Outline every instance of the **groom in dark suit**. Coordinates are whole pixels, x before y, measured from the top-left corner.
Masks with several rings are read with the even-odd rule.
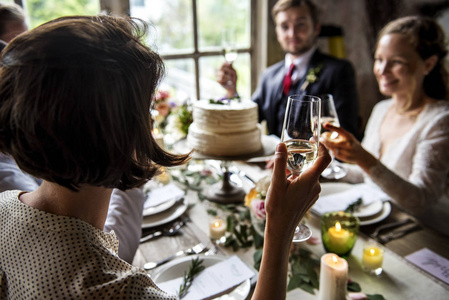
[[[277,38],[282,48],[286,53],[285,59],[271,66],[263,73],[257,89],[251,97],[259,106],[259,121],[266,120],[269,134],[274,134],[280,137],[284,118],[287,99],[289,95],[303,93],[311,95],[332,94],[341,126],[358,137],[359,130],[358,125],[358,103],[354,69],[349,61],[340,59],[324,54],[317,48],[316,43],[321,27],[318,16],[318,10],[314,3],[309,0],[279,0],[272,9],[272,16],[275,21]],[[231,64],[225,62],[217,74],[217,80],[226,88],[228,98],[237,95],[236,85],[237,75]]]

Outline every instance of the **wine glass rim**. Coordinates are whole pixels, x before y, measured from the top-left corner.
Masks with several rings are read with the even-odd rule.
[[[320,102],[321,100],[321,98],[317,96],[312,95],[298,94],[293,94],[295,95],[291,95],[287,98],[291,101],[316,102]]]

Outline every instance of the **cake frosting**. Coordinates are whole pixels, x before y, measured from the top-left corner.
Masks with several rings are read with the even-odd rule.
[[[213,156],[234,156],[245,155],[257,152],[262,148],[261,137],[261,130],[258,124],[258,113],[257,104],[251,101],[245,101],[231,100],[222,104],[210,103],[210,100],[198,100],[193,105],[193,123],[190,125],[187,140],[188,145],[200,153]]]

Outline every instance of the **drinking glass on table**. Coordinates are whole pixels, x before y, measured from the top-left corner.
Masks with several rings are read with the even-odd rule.
[[[288,154],[287,167],[291,172],[290,178],[294,178],[298,176],[305,170],[314,163],[317,157],[318,153],[320,125],[320,98],[315,96],[305,95],[291,95],[288,99],[281,137],[281,142],[286,143]],[[294,235],[293,242],[301,242],[307,240],[312,235],[311,231],[306,225],[301,222],[297,227]]]
[[[321,116],[320,120],[321,124],[321,132],[320,136],[327,139],[338,139],[338,132],[332,132],[324,128],[324,124],[327,123],[339,127],[340,125],[333,98],[332,94],[325,94],[319,96],[321,100]],[[327,168],[323,171],[322,176],[328,179],[340,179],[346,175],[347,171],[335,158],[331,150],[330,154],[332,158],[332,161]]]

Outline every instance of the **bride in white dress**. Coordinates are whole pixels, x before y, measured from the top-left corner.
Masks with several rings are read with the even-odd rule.
[[[390,196],[393,202],[419,219],[425,224],[449,236],[449,227],[445,225],[449,214],[449,126],[448,73],[444,65],[444,60],[447,53],[444,33],[440,26],[430,18],[420,17],[404,17],[388,23],[380,32],[375,53],[375,60],[373,70],[382,94],[392,98],[380,102],[375,106],[366,127],[364,139],[361,144],[349,133],[343,129],[326,124],[325,128],[339,132],[340,139],[322,141],[335,155],[338,159],[348,163],[350,170],[344,180],[352,183],[364,181],[374,183]]]

